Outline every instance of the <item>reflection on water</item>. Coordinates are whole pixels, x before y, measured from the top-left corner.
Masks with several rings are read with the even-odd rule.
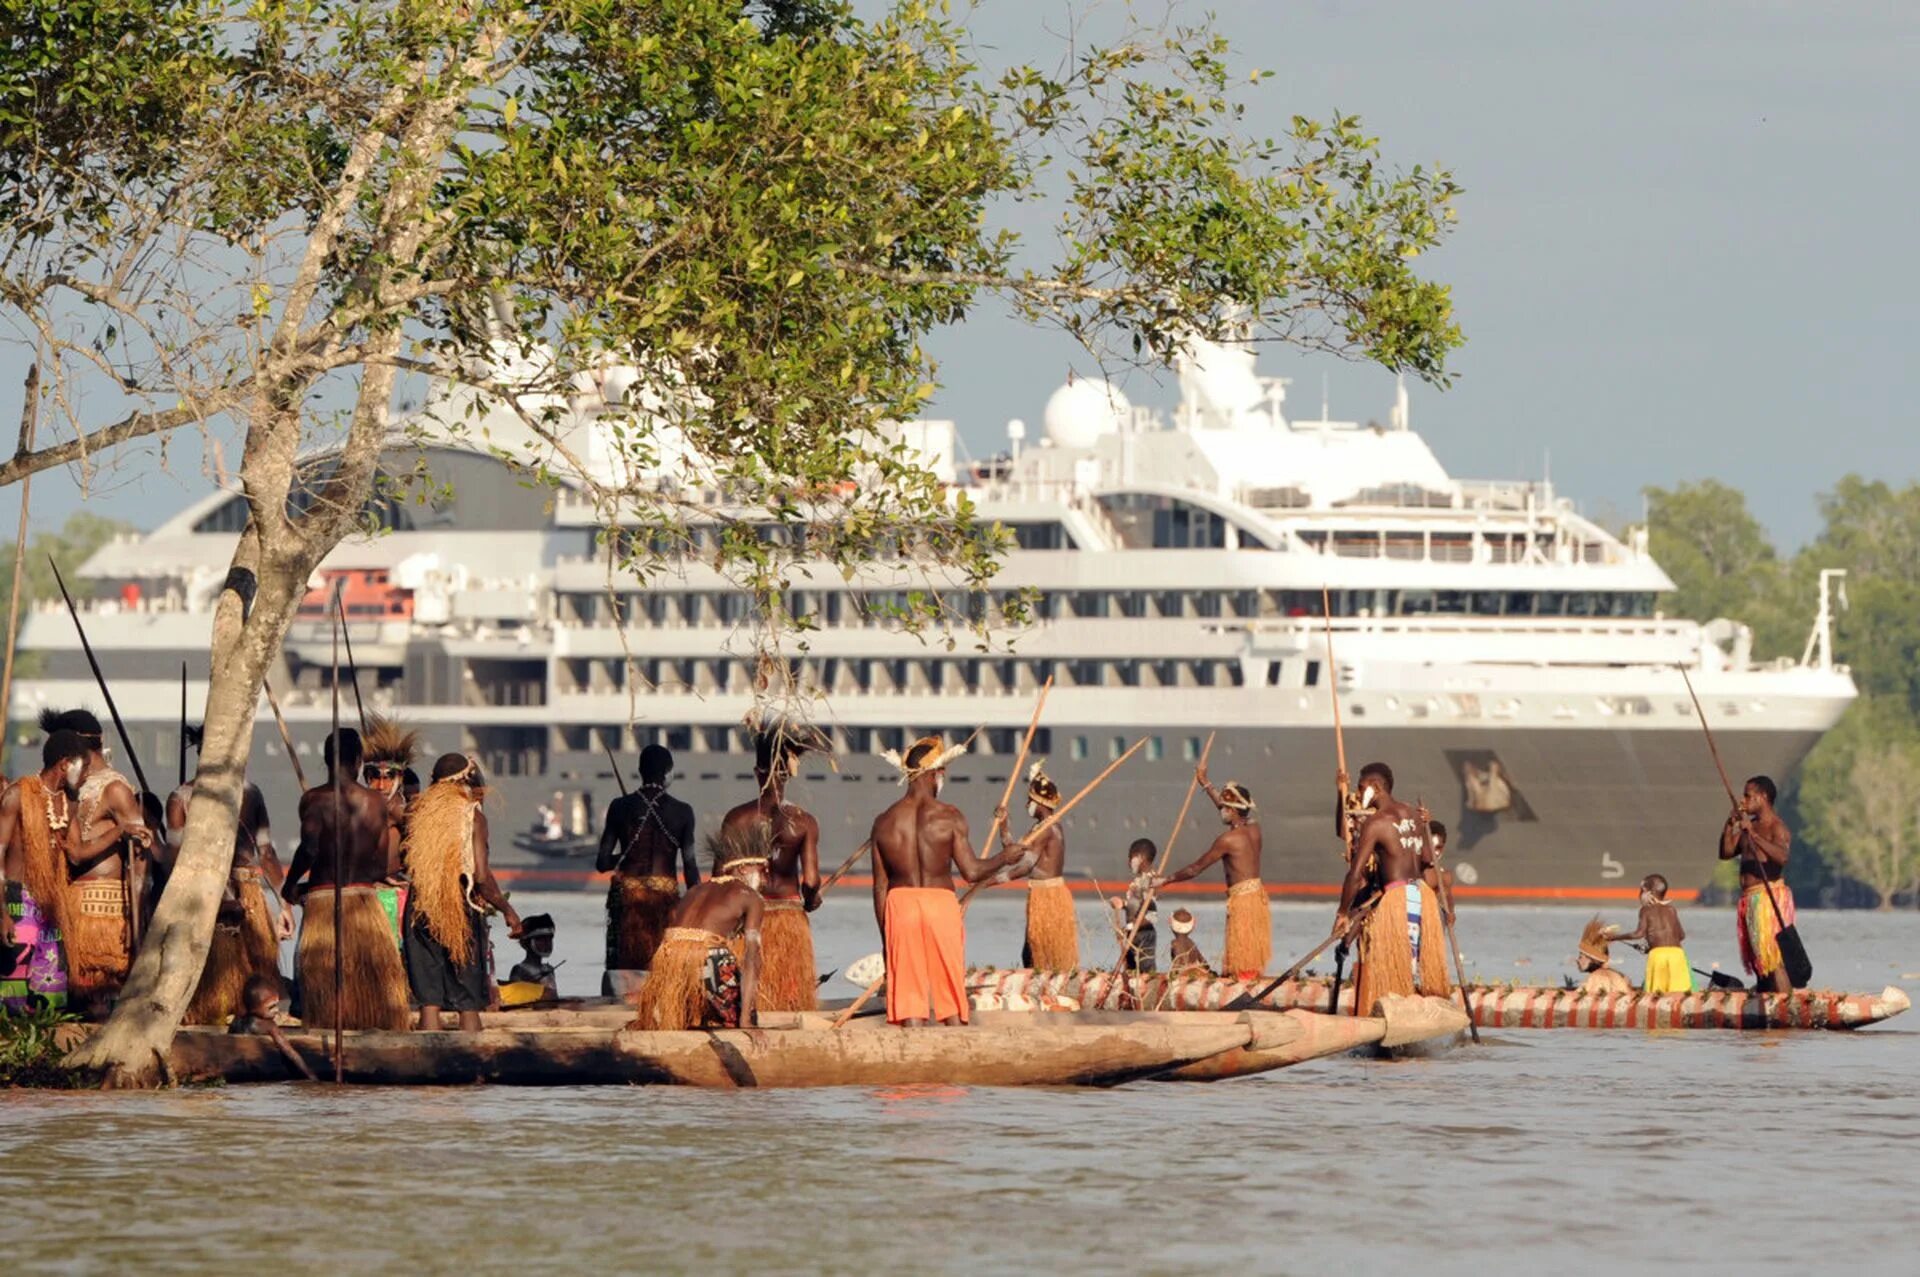
[[[1879,1272],[1906,1262],[1920,1115],[1910,1087],[1920,1068],[1920,1033],[1901,1023],[1855,1035],[1508,1033],[1435,1060],[1394,1064],[1338,1060],[1216,1086],[1149,1084],[1109,1092],[918,1089],[723,1094],[662,1089],[345,1091],[311,1084],[127,1096],[0,1095],[0,1236],[11,1272],[111,1267],[228,1272],[258,1259],[272,1272],[568,1270],[969,1271],[1226,1268],[1311,1272],[1421,1265],[1428,1271],[1591,1271],[1602,1263],[1796,1273],[1846,1264]],[[1920,968],[1920,918],[1807,912],[1801,922],[1824,980],[1873,989]],[[1584,914],[1546,909],[1477,911],[1462,918],[1463,942],[1484,974],[1557,979]],[[594,986],[591,901],[543,897],[536,906],[562,914],[566,988]],[[822,965],[840,965],[873,947],[871,911],[847,899],[820,918]],[[977,961],[1018,940],[1018,902],[993,900],[971,912]],[[1690,910],[1696,962],[1731,961],[1731,915]],[[1309,948],[1326,910],[1277,909],[1278,952]],[[1394,1220],[1370,1223],[1371,1202],[1398,1202]]]

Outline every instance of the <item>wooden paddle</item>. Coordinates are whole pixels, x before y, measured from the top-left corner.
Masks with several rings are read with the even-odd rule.
[[[1812,978],[1812,963],[1795,925],[1786,925],[1771,884],[1766,875],[1766,862],[1755,853],[1759,861],[1761,883],[1771,906],[1778,929],[1776,940],[1791,989],[1805,988]],[[1742,825],[1751,833],[1751,825],[1739,805],[1700,700],[1684,667],[1676,666],[1683,677],[1703,729],[1712,759],[1734,811],[1739,814]]]
[[[872,847],[871,838],[860,844],[851,855],[822,882],[819,889],[819,894],[824,895],[825,891],[849,871]]]
[[[1452,919],[1451,894],[1445,870],[1436,861],[1434,865],[1437,888],[1436,895],[1440,902],[1443,937],[1452,956],[1463,1009],[1467,1013],[1469,1034],[1475,1044],[1481,1043],[1468,996],[1463,959],[1457,944]],[[1422,846],[1431,851],[1430,825],[1422,797],[1417,808],[1422,813],[1421,826]]]
[[[1378,904],[1380,898],[1376,896],[1354,910],[1345,931],[1331,934],[1304,957],[1256,992],[1240,995],[1226,1005],[1222,1010],[1246,1010],[1259,1006],[1276,990],[1286,983],[1297,978],[1308,965],[1337,942],[1345,944],[1371,909]],[[1333,996],[1337,1002],[1340,978],[1337,968]],[[1339,960],[1344,966],[1344,956]],[[1334,1011],[1330,1005],[1329,1014]]]
[[[1172,830],[1169,835],[1153,874],[1157,878],[1164,875],[1175,842],[1186,821],[1194,796],[1198,788],[1200,774],[1206,767],[1215,734],[1210,732],[1202,751]],[[1133,946],[1138,932],[1157,897],[1157,884],[1150,884],[1141,907],[1124,936],[1113,973],[1114,978],[1118,979],[1124,970],[1127,957]]]
[[[1347,764],[1338,690],[1337,668],[1334,655],[1334,645],[1329,591],[1324,582],[1322,586],[1324,624],[1327,653],[1327,671],[1336,739],[1337,773],[1337,788],[1343,851],[1350,847],[1350,834],[1346,826],[1349,794],[1348,789]]]

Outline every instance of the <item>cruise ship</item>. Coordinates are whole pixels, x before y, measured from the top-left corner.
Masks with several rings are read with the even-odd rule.
[[[900,630],[885,605],[917,577],[898,565],[797,579],[786,606],[813,627],[777,661],[783,712],[805,712],[833,740],[834,755],[809,758],[790,794],[822,819],[824,861],[852,852],[899,785],[880,753],[931,731],[972,740],[946,791],[982,830],[1006,782],[1041,685],[1053,680],[1034,750],[1069,795],[1139,740],[1146,744],[1069,818],[1070,866],[1113,879],[1134,838],[1165,842],[1206,743],[1213,778],[1247,783],[1260,807],[1269,887],[1280,896],[1334,893],[1343,863],[1332,820],[1336,700],[1350,770],[1379,759],[1453,831],[1450,854],[1462,895],[1504,900],[1631,898],[1642,874],[1663,871],[1685,895],[1711,878],[1725,801],[1680,670],[1691,675],[1736,775],[1789,775],[1857,693],[1831,649],[1825,578],[1802,659],[1758,663],[1737,619],[1700,624],[1661,613],[1672,586],[1637,529],[1616,537],[1544,483],[1455,480],[1412,426],[1404,385],[1381,423],[1290,416],[1286,380],[1259,375],[1250,348],[1194,341],[1178,362],[1179,406],[1169,413],[1134,406],[1107,381],[1069,379],[1046,403],[1036,430],[1009,421],[1004,452],[967,460],[954,422],[925,420],[896,428],[933,473],[1011,535],[990,591],[948,599],[958,614],[993,617],[1009,596],[1033,601],[1029,622],[949,644]],[[708,822],[753,792],[748,724],[768,707],[767,660],[749,599],[702,556],[704,535],[644,582],[609,565],[606,529],[577,474],[549,492],[499,458],[530,444],[519,414],[455,380],[436,383],[383,462],[395,475],[430,471],[438,495],[426,504],[382,496],[368,510],[382,533],[344,543],[324,563],[273,677],[306,774],[315,777],[332,702],[330,598],[338,585],[365,706],[423,730],[425,760],[454,749],[479,758],[503,802],[497,825],[566,833],[560,840],[518,838],[528,852],[579,850],[649,741],[675,751],[675,788]],[[182,666],[193,711],[203,702],[212,606],[247,508],[235,491],[214,491],[153,530],[102,547],[80,570],[83,617],[152,782],[170,785],[178,756]],[[17,742],[43,705],[102,707],[65,610],[41,606],[23,624],[21,647],[42,657],[11,706]],[[605,419],[631,395],[636,371],[612,366],[539,405],[563,416],[571,463],[613,474],[622,464]],[[263,701],[252,768],[282,825],[292,824],[295,775]],[[1202,799],[1177,839],[1176,863],[1202,852],[1217,821]],[[520,354],[496,342],[496,376],[511,377]]]

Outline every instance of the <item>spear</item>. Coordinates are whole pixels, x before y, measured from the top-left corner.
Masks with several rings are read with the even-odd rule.
[[[110,714],[120,741],[142,791],[151,791],[135,750],[79,616],[74,602],[57,565],[50,554],[48,559],[66,607],[73,622],[85,655]]]
[[[336,640],[336,649],[344,641],[347,664],[361,731],[364,737],[368,730],[368,720],[362,696],[344,610],[343,594],[344,578],[336,578],[333,593],[334,608],[338,619],[338,636]],[[334,667],[336,679],[338,671],[338,657],[336,652]]]
[[[1452,955],[1463,1008],[1467,1014],[1469,1032],[1472,1040],[1477,1046],[1481,1041],[1466,984],[1463,959],[1457,944],[1452,919],[1451,893],[1446,881],[1446,871],[1436,863],[1434,867],[1437,890],[1436,894],[1440,904],[1444,939]],[[1422,847],[1431,853],[1431,835],[1423,797],[1419,802]]]
[[[1322,583],[1323,615],[1327,652],[1327,672],[1336,739],[1338,803],[1338,822],[1345,855],[1350,856],[1350,835],[1347,827],[1348,793],[1347,764],[1338,690],[1337,666],[1335,662],[1331,618],[1330,596],[1327,586]]]
[[[629,792],[615,754],[610,744],[602,744],[613,770],[613,776],[623,798],[628,796]]]
[[[1164,874],[1175,842],[1184,825],[1199,783],[1199,776],[1206,766],[1215,734],[1210,732],[1190,782],[1181,809],[1154,871],[1155,878]],[[1138,933],[1157,896],[1157,885],[1149,885],[1142,905],[1125,935],[1113,974],[1116,979],[1121,975]]]
[[[982,848],[990,853],[997,840],[1006,809],[1021,775],[1053,680],[1050,674],[1041,687],[1024,739],[1018,751],[1000,803],[996,809]]]
[[[273,716],[298,785],[304,795],[308,787],[292,736],[270,682],[263,678],[262,688]]]
[[[185,786],[187,779],[187,741],[188,693],[187,689],[188,671],[187,663],[183,661],[181,675],[181,691],[178,754],[178,785]]]
[[[344,854],[343,850],[344,800],[341,778],[339,666],[341,633],[344,628],[344,613],[340,612],[340,620],[333,630],[331,694],[331,742],[333,749],[333,764],[330,777],[333,799],[332,823],[333,879],[333,1009],[335,1021],[334,1046],[335,1084],[342,1084],[344,1079],[343,1010],[344,964],[343,897]],[[340,598],[336,587],[336,601]]]
[[[1050,814],[1018,841],[1015,846],[1024,846],[1031,843],[1058,823],[1078,804],[1145,745],[1147,738],[1142,737],[1062,806]],[[963,906],[980,890],[991,883],[990,878],[971,884],[960,899]]]
[[[8,609],[7,635],[3,666],[0,670],[0,730],[5,730],[11,723],[12,701],[11,697],[18,631],[20,598],[29,531],[29,510],[31,479],[31,473],[20,480],[21,506],[12,566],[13,571]],[[27,371],[18,453],[24,454],[32,450],[39,412],[39,370],[36,362]],[[0,761],[4,761],[4,746],[0,746]]]

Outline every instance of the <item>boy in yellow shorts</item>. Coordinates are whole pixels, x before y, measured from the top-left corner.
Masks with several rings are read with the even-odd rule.
[[[1643,992],[1651,994],[1684,993],[1693,991],[1692,969],[1682,946],[1685,934],[1676,909],[1667,901],[1668,882],[1661,874],[1649,874],[1641,883],[1641,905],[1637,929],[1630,933],[1610,935],[1612,941],[1643,941],[1647,947],[1647,964]]]

